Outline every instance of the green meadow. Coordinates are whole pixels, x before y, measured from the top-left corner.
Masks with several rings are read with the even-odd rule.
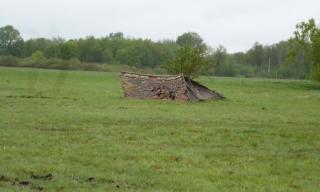
[[[200,77],[198,81],[224,95],[226,99],[218,101],[195,102],[191,103],[153,100],[124,99],[118,73],[67,71],[0,67],[0,191],[205,191],[230,192],[253,191],[314,192],[320,190],[320,84],[309,81],[210,77]]]

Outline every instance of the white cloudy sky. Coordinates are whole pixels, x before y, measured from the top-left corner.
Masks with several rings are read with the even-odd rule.
[[[214,47],[222,44],[231,52],[248,50],[256,41],[265,44],[271,44],[289,38],[294,30],[295,24],[313,17],[320,23],[320,0],[0,0],[0,26],[10,24],[18,28],[24,38],[39,37],[52,37],[77,38],[89,35],[104,36],[110,33],[119,31],[123,32],[126,36],[148,38],[155,40],[174,39],[183,32],[192,31],[199,33],[209,45]]]

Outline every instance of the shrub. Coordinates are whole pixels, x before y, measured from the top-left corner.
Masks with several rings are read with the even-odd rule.
[[[19,66],[19,62],[18,58],[10,55],[8,56],[0,56],[0,66]]]

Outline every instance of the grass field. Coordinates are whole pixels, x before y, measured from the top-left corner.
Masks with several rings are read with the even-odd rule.
[[[192,103],[184,103],[164,101],[124,99],[120,85],[118,74],[97,72],[78,72],[47,70],[0,68],[0,191],[220,191],[232,192],[251,191],[297,191],[312,192],[320,190],[320,84],[308,81],[231,78],[207,78],[203,77],[198,80],[203,84],[224,94],[227,100]]]

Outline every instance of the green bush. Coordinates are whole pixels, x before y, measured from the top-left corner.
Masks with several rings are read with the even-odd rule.
[[[296,73],[293,68],[287,65],[283,65],[281,66],[280,67],[278,73],[278,77],[281,78],[285,78],[283,79],[290,78],[294,77]]]
[[[252,66],[246,65],[236,65],[237,67],[237,69],[239,76],[248,77],[253,77],[255,76],[254,72],[254,68]]]

